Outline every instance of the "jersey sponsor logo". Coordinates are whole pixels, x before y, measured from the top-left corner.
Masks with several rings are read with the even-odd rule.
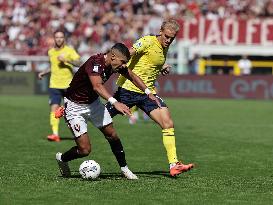
[[[80,130],[80,125],[79,124],[75,124],[74,127],[74,128],[78,133]]]
[[[136,42],[135,47],[138,48],[142,46],[142,42],[141,41],[137,41],[139,42]]]
[[[99,66],[98,65],[94,65],[93,70],[93,71],[98,73],[99,71]]]

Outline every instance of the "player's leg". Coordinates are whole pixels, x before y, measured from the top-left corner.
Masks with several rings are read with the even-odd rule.
[[[90,110],[88,106],[75,103],[65,98],[64,100],[66,105],[66,108],[64,118],[74,137],[74,139],[77,145],[69,150],[69,151],[63,154],[62,159],[66,162],[89,155],[91,151],[91,146],[89,137],[87,131],[87,123],[88,117],[86,116],[90,115]]]
[[[171,118],[170,114],[167,107],[163,107],[160,109],[158,108],[151,111],[150,114],[151,119],[152,119],[158,124],[159,124],[162,129],[163,141],[164,146],[167,152],[168,160],[170,164],[172,164],[178,162],[176,151],[175,141],[174,128],[173,122]]]
[[[193,166],[192,164],[186,165],[183,164],[178,161],[176,149],[175,138],[175,133],[174,124],[170,114],[169,110],[166,105],[161,98],[157,98],[160,100],[162,108],[158,108],[157,105],[154,105],[155,103],[149,100],[145,100],[143,101],[144,103],[143,108],[156,123],[159,124],[162,129],[162,137],[164,146],[166,150],[168,159],[170,166],[170,174],[173,176],[177,175],[183,172],[190,170]]]
[[[105,126],[101,128],[99,128],[100,130],[104,135],[107,141],[108,141],[112,151],[115,156],[120,167],[125,167],[127,164],[125,157],[125,152],[124,152],[122,144],[114,128],[112,123],[110,124]]]
[[[85,133],[80,136],[76,138],[75,139],[76,145],[78,145],[71,148],[71,149],[62,154],[62,158],[61,156],[62,161],[67,162],[68,162],[75,159],[81,158],[87,156],[91,153],[91,145],[88,134],[86,133]]]
[[[62,91],[59,89],[57,89],[49,88],[49,95],[50,113],[50,125],[53,133],[46,138],[50,141],[57,141],[57,142],[61,140],[59,136],[59,125],[60,119],[56,119],[55,116],[55,112],[60,106],[62,99]]]
[[[137,106],[133,106],[131,109],[131,113],[133,114],[129,117],[129,124],[134,124],[138,121],[139,117],[138,108]]]
[[[125,156],[125,152],[122,145],[121,141],[118,136],[114,128],[112,123],[102,128],[100,128],[101,132],[103,133],[109,144],[113,153],[114,154],[119,165],[121,169],[122,174],[128,179],[138,179],[138,177],[128,168]]]
[[[60,153],[60,152],[56,154],[56,159],[58,163],[61,173],[64,176],[69,176],[70,174],[70,170],[68,164],[69,161],[87,156],[91,151],[91,146],[88,134],[87,133],[87,122],[84,116],[86,116],[89,112],[89,108],[86,106],[82,106],[84,105],[77,104],[65,98],[66,108],[64,117],[68,126],[73,134],[76,145],[64,153]]]
[[[83,134],[79,137],[75,139],[77,146],[75,146],[71,148],[67,151],[62,154],[63,153],[58,152],[56,155],[56,159],[58,163],[61,174],[65,177],[69,177],[71,174],[70,169],[68,163],[70,161],[87,156],[88,156],[91,151],[91,145],[89,139],[89,137],[87,133]]]
[[[56,119],[55,116],[55,112],[59,107],[59,105],[57,104],[51,104],[50,109],[50,123],[52,131],[52,134],[48,136],[48,140],[53,141],[60,141],[59,132],[59,125],[60,119]]]
[[[114,154],[124,176],[129,179],[137,179],[137,176],[132,173],[129,169],[126,161],[125,154],[121,141],[117,135],[117,134],[113,126],[112,119],[109,113],[107,108],[98,100],[94,102],[93,102],[90,109],[91,109],[90,121],[103,133],[109,144],[113,153]]]

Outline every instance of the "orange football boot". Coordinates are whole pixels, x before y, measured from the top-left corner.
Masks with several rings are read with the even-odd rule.
[[[49,141],[53,141],[57,142],[61,141],[61,139],[58,135],[52,134],[53,135],[48,135],[47,138]]]
[[[173,177],[178,175],[184,172],[186,172],[193,168],[195,166],[192,164],[187,164],[187,165],[180,163],[182,162],[177,162],[175,166],[173,166],[170,170],[170,175],[173,176]]]

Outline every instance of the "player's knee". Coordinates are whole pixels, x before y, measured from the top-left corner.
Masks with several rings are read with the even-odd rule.
[[[174,124],[172,120],[170,119],[168,120],[163,121],[163,125],[161,126],[165,129],[172,128],[174,127]]]
[[[79,148],[79,154],[83,156],[88,156],[91,152],[91,145],[85,145],[87,146],[83,146]]]
[[[117,134],[115,130],[114,130],[111,132],[106,134],[105,137],[108,141],[111,141],[119,139]]]
[[[105,137],[108,141],[115,140],[119,139],[117,135],[116,130],[114,129],[112,124],[108,126],[107,126],[100,130],[103,132],[103,133]]]

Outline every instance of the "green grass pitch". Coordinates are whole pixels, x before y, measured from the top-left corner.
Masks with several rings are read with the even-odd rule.
[[[254,101],[248,100],[242,101],[224,100],[186,99],[166,99],[175,122],[176,140],[178,156],[186,163],[192,162],[196,164],[196,168],[175,178],[170,178],[168,174],[168,166],[165,152],[162,142],[161,131],[157,125],[151,122],[141,122],[135,125],[129,125],[126,117],[119,116],[114,119],[116,129],[123,142],[129,166],[138,176],[140,180],[130,181],[122,178],[117,164],[104,137],[90,123],[89,130],[91,137],[93,151],[89,157],[73,161],[70,165],[73,172],[73,177],[67,179],[60,176],[55,159],[55,153],[59,151],[63,152],[74,145],[74,141],[70,140],[71,134],[62,120],[60,131],[61,137],[67,138],[58,143],[48,142],[45,137],[50,133],[48,113],[49,109],[47,96],[2,96],[0,98],[0,137],[1,141],[0,150],[0,204],[27,204],[53,204],[109,204],[113,205],[130,204],[198,204],[246,204],[273,204],[273,108],[272,101]],[[100,178],[95,181],[86,181],[80,178],[77,171],[81,162],[87,159],[94,159],[102,166],[102,172]]]

